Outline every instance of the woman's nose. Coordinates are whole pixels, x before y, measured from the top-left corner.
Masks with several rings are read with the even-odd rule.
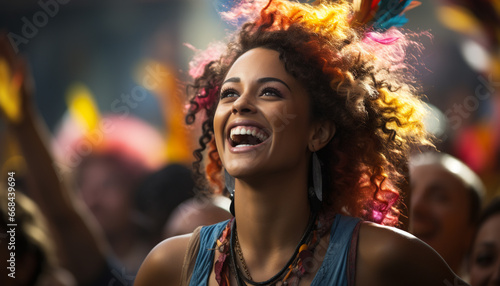
[[[256,111],[255,103],[254,100],[250,94],[246,93],[238,97],[233,103],[233,107],[232,111],[234,114],[239,113],[252,113]]]

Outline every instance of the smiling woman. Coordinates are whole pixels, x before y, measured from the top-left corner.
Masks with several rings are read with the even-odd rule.
[[[278,176],[291,176],[290,169],[295,169],[296,175],[302,176],[304,189],[307,189],[307,177],[308,157],[306,153],[310,130],[309,101],[306,90],[301,83],[287,72],[279,59],[279,53],[274,50],[262,48],[255,48],[247,52],[236,60],[226,75],[227,80],[222,84],[220,100],[214,116],[214,129],[216,145],[222,164],[227,172],[238,179],[237,185],[245,178],[253,182],[268,180],[272,173],[272,181]],[[285,126],[277,118],[284,110],[295,116]],[[234,132],[241,134],[231,136]],[[257,134],[264,140],[260,140]],[[251,135],[254,131],[256,136]]]
[[[216,193],[224,192],[223,177],[227,193],[231,194],[234,219],[196,230],[192,235],[169,239],[155,248],[146,259],[136,280],[136,285],[156,285],[157,281],[168,281],[168,285],[303,285],[444,285],[461,282],[434,251],[411,235],[383,225],[398,225],[398,207],[402,174],[398,167],[406,163],[409,150],[413,144],[430,145],[422,123],[423,104],[416,94],[405,53],[407,46],[418,46],[399,30],[389,27],[405,22],[403,11],[412,6],[411,1],[366,1],[342,2],[319,1],[318,5],[273,0],[269,1],[245,1],[224,15],[230,20],[246,19],[246,22],[218,56],[207,61],[203,55],[197,57],[202,63],[191,65],[199,72],[188,92],[191,100],[186,122],[193,125],[198,117],[202,119],[202,131],[194,165],[200,176],[200,184]],[[176,262],[184,258],[183,266]],[[206,152],[208,162],[202,161]]]

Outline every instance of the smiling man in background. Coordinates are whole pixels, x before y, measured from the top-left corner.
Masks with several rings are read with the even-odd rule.
[[[475,224],[481,208],[481,203],[485,190],[480,178],[468,167],[464,163],[449,155],[441,153],[430,152],[411,156],[409,168],[411,191],[410,218],[409,231],[428,244],[438,252],[458,276],[464,277],[466,273],[464,262],[472,241],[475,229]]]

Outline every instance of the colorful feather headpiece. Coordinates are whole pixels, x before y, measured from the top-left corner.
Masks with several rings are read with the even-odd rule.
[[[409,21],[404,14],[407,11],[420,5],[422,2],[409,0],[353,0],[354,16],[352,21],[353,25],[365,25],[372,28],[376,31],[386,30],[392,27],[400,27]]]

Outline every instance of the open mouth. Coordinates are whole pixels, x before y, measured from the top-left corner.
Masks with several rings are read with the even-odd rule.
[[[238,126],[231,129],[230,132],[229,141],[232,147],[241,147],[254,146],[258,145],[262,143],[269,138],[269,135],[261,129],[257,127],[251,126]]]

